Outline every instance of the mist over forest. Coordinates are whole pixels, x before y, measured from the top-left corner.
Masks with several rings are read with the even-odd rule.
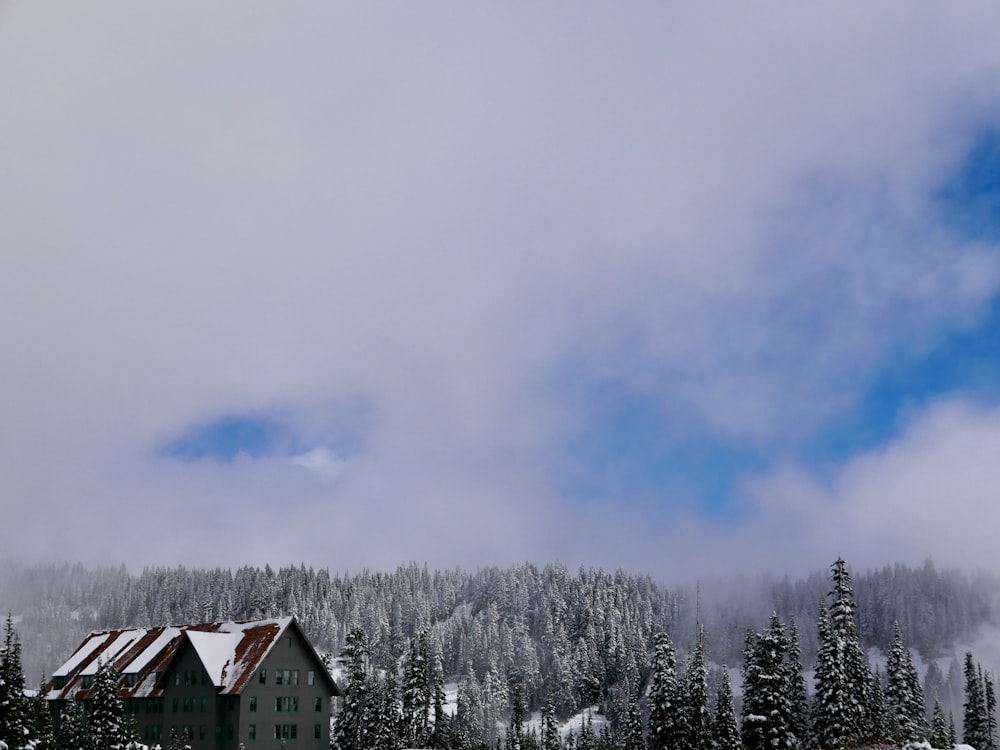
[[[0,577],[0,609],[13,615],[21,638],[26,679],[32,685],[57,668],[91,630],[294,615],[320,651],[338,656],[351,629],[361,628],[369,640],[374,668],[396,667],[412,639],[425,629],[446,675],[456,680],[466,676],[508,684],[516,674],[525,682],[529,707],[538,707],[544,696],[556,696],[556,710],[563,715],[597,702],[630,670],[644,671],[657,633],[668,632],[681,657],[694,645],[698,621],[705,627],[705,658],[712,665],[740,666],[747,632],[765,628],[772,613],[796,626],[805,670],[815,662],[820,604],[830,590],[829,570],[816,570],[799,577],[732,578],[668,588],[645,574],[587,568],[572,571],[559,564],[436,570],[412,562],[389,572],[340,573],[305,566],[220,568],[150,567],[136,573],[122,567],[89,568],[79,564],[4,564]],[[933,682],[946,675],[957,647],[973,642],[986,627],[1000,625],[1000,576],[941,569],[928,561],[922,566],[890,565],[854,574],[858,627],[864,647],[886,653],[897,621],[908,647],[917,653],[925,669],[933,662],[943,675],[932,674],[928,693],[940,690]]]

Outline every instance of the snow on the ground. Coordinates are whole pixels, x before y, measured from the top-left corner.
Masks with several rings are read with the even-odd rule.
[[[608,722],[607,718],[602,714],[598,713],[598,706],[594,705],[583,709],[559,724],[560,737],[564,740],[569,736],[578,734],[583,730],[589,715],[592,726],[592,731],[597,735]],[[540,736],[542,728],[542,721],[541,712],[535,711],[525,722],[525,728],[528,732],[533,730]]]

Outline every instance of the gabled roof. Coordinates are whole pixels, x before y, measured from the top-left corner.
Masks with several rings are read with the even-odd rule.
[[[328,684],[336,693],[336,687],[316,653],[292,617],[256,621],[214,623],[93,632],[87,636],[70,658],[54,672],[47,697],[51,700],[90,698],[90,684],[84,687],[84,677],[95,675],[100,665],[110,660],[123,676],[119,691],[124,698],[156,697],[163,694],[165,672],[186,643],[193,648],[219,694],[238,694],[243,690],[268,654],[290,625],[297,630]]]

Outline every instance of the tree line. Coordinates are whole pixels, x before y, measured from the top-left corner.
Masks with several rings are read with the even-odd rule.
[[[322,652],[350,655],[352,634],[363,633],[365,678],[398,682],[371,686],[370,694],[394,695],[402,705],[404,666],[415,652],[445,681],[459,684],[460,725],[470,745],[494,747],[514,717],[550,716],[553,723],[588,708],[594,713],[594,733],[636,731],[636,710],[648,736],[654,655],[663,636],[669,639],[676,663],[702,663],[712,710],[720,696],[753,676],[756,638],[780,643],[779,633],[755,630],[777,616],[792,654],[785,661],[815,665],[818,680],[825,633],[846,618],[831,602],[829,575],[812,574],[800,580],[764,579],[668,589],[645,575],[581,568],[575,575],[561,565],[435,571],[413,564],[391,571],[336,574],[303,566],[226,569],[148,568],[134,575],[122,567],[89,570],[79,565],[5,566],[0,581],[0,608],[15,612],[18,628],[33,635],[20,652],[32,684],[63,662],[90,630],[293,615]],[[862,643],[891,656],[903,634],[929,664],[923,679],[924,715],[932,719],[935,701],[962,726],[968,680],[958,660],[943,672],[932,658],[995,618],[998,581],[989,575],[939,571],[929,562],[922,567],[890,566],[860,574],[853,584],[850,615]],[[985,673],[979,683],[984,704],[992,687]],[[738,714],[746,695],[737,689],[734,708]],[[878,674],[879,681],[888,692],[888,674]],[[864,701],[878,698],[874,685]],[[800,706],[790,714],[804,716]]]
[[[469,669],[459,685],[456,712],[443,711],[444,673],[424,631],[412,640],[398,670],[373,669],[369,641],[363,629],[352,630],[343,653],[347,674],[343,709],[336,718],[331,744],[335,750],[397,750],[403,747],[429,747],[456,750],[738,750],[811,750],[929,742],[936,748],[953,748],[959,737],[955,717],[936,700],[928,717],[922,683],[897,622],[887,654],[885,674],[868,663],[857,626],[857,608],[848,567],[840,558],[831,567],[832,588],[820,604],[817,619],[815,676],[812,694],[807,691],[797,627],[773,613],[766,628],[745,633],[741,675],[742,710],[737,712],[728,670],[722,668],[716,690],[710,690],[704,629],[698,624],[695,643],[681,669],[669,634],[656,633],[648,662],[624,671],[601,709],[606,719],[595,732],[592,716],[576,733],[559,733],[554,696],[544,696],[539,721],[528,727],[525,721],[525,684],[518,674],[507,684],[480,684]],[[995,681],[966,653],[961,741],[979,750],[998,750]]]

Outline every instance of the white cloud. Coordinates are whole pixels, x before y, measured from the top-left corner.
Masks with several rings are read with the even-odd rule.
[[[780,530],[775,536],[784,542],[768,556],[785,570],[794,560],[809,559],[814,565],[842,556],[857,567],[879,565],[892,560],[918,563],[930,556],[941,565],[988,569],[995,566],[994,544],[996,509],[996,488],[1000,483],[1000,410],[961,400],[944,400],[911,417],[898,438],[881,448],[857,456],[824,477],[789,468],[762,479],[752,490],[760,513],[752,525],[759,531]]]
[[[294,456],[290,460],[292,464],[305,468],[325,481],[333,481],[340,477],[346,468],[347,462],[335,453],[324,447],[318,447],[304,453]]]
[[[90,3],[84,9],[38,0],[6,7],[0,19],[0,92],[9,114],[0,123],[4,153],[0,341],[4,341],[0,486],[23,533],[16,553],[239,562],[283,502],[282,524],[309,519],[316,561],[335,565],[388,564],[408,558],[463,562],[601,556],[608,564],[667,564],[655,525],[669,516],[624,506],[568,507],[552,491],[551,465],[563,438],[581,423],[558,397],[569,376],[620,381],[661,403],[683,429],[766,443],[778,435],[807,435],[854,397],[861,378],[896,344],[920,346],[927,331],[969,319],[1000,282],[995,254],[936,231],[927,194],[967,148],[972,131],[998,109],[995,6],[915,10],[909,6],[714,11],[649,4],[626,10],[474,7],[379,11],[313,2],[276,10],[262,3]],[[318,490],[279,462],[244,467],[172,466],[149,458],[152,447],[218,415],[288,408],[301,429],[324,436],[307,415],[342,400],[371,404],[362,453],[334,482]],[[130,549],[118,544],[95,519],[112,511],[128,525],[137,497],[164,540]],[[189,530],[185,510],[240,508],[231,548],[215,540],[219,529]],[[344,527],[380,532],[340,539],[331,554],[325,535]],[[297,560],[304,552],[261,545],[261,559]],[[300,459],[321,473],[337,466],[333,454]],[[622,542],[619,550],[598,550],[609,527]],[[80,530],[91,528],[96,548],[79,549]],[[668,529],[671,547],[686,549],[686,540]],[[687,540],[703,527],[684,522]]]

